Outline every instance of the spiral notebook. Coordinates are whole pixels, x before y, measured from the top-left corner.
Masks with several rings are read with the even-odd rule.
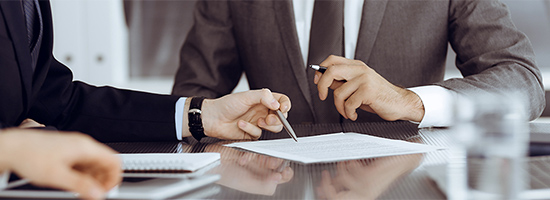
[[[122,161],[122,167],[125,172],[146,172],[153,171],[182,172],[193,172],[217,162],[220,158],[220,153],[144,153],[142,154],[119,154]]]

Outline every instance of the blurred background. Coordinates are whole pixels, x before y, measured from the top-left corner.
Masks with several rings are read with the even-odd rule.
[[[58,60],[70,67],[73,71],[75,80],[82,80],[95,85],[108,85],[124,88],[158,93],[169,94],[171,90],[175,73],[179,64],[179,50],[187,34],[193,23],[193,11],[196,0],[51,0],[54,23],[55,39],[54,54]],[[509,6],[515,25],[528,36],[532,43],[537,55],[537,63],[543,74],[547,103],[547,108],[539,121],[550,121],[550,104],[550,23],[550,0],[500,0]],[[447,71],[446,78],[457,77],[461,76],[454,63],[455,55],[449,47],[447,63]],[[248,84],[243,76],[234,92],[248,90]]]

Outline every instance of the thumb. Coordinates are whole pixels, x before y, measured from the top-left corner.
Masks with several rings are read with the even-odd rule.
[[[264,88],[265,89],[257,90],[253,90],[243,93],[244,98],[242,98],[247,106],[252,106],[260,103],[268,108],[272,110],[276,110],[280,108],[280,104],[274,97],[272,92],[268,89]]]

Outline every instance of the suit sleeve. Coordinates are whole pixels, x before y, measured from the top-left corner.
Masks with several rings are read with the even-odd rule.
[[[545,105],[544,91],[541,74],[535,63],[535,56],[529,39],[513,25],[509,12],[505,5],[495,0],[489,1],[463,0],[461,1],[451,1],[449,21],[449,37],[450,45],[457,54],[456,63],[464,78],[447,80],[436,84],[466,96],[474,96],[483,92],[491,92],[504,95],[509,95],[511,91],[521,92],[525,99],[529,118],[533,119],[541,115]]]
[[[172,94],[184,96],[203,96],[211,98],[216,98],[230,93],[237,84],[241,75],[243,70],[240,63],[237,46],[233,33],[233,25],[231,19],[230,8],[227,1],[198,1],[194,13],[194,25],[190,31],[182,48],[180,54],[180,65],[175,78]]]
[[[175,121],[175,104],[179,97],[138,92],[107,87],[95,87],[82,82],[73,82],[71,71],[53,58],[47,75],[30,112],[30,117],[44,124],[54,126],[60,130],[79,131],[90,135],[101,142],[133,141],[176,141]]]

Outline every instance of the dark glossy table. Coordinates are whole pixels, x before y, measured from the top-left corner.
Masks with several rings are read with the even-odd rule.
[[[438,189],[437,184],[427,175],[426,166],[446,163],[449,152],[445,150],[422,154],[385,157],[381,158],[306,165],[298,163],[284,161],[280,159],[226,147],[222,145],[232,141],[223,141],[205,137],[201,143],[189,138],[183,142],[151,143],[112,143],[107,145],[122,153],[169,153],[192,152],[219,152],[221,156],[221,164],[208,172],[221,174],[222,178],[215,184],[175,198],[241,199],[321,199],[331,195],[339,199],[347,198],[354,199],[445,199],[446,195]],[[452,131],[448,129],[417,129],[417,125],[406,122],[382,122],[380,123],[356,123],[301,125],[293,126],[299,137],[339,132],[354,132],[389,138],[440,146],[449,146]],[[550,157],[542,156],[528,159],[531,176],[531,188],[550,188]],[[264,140],[269,139],[286,138],[290,137],[284,131],[278,134],[265,132],[260,139]]]

